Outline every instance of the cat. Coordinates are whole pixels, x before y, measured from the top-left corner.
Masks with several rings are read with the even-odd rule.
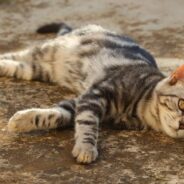
[[[46,82],[52,82],[65,87],[75,92],[76,98],[63,100],[55,106],[47,109],[35,108],[19,111],[12,116],[9,121],[7,126],[9,132],[29,132],[35,130],[39,130],[69,127],[74,125],[75,129],[75,144],[72,153],[77,162],[86,164],[95,161],[98,156],[97,142],[98,140],[98,129],[100,123],[110,121],[115,125],[119,126],[123,129],[134,130],[141,130],[150,128],[164,133],[173,138],[180,138],[184,137],[184,84],[182,72],[183,66],[168,77],[164,76],[159,70],[155,60],[151,54],[140,46],[130,38],[105,29],[98,25],[89,25],[75,29],[68,27],[64,24],[55,24],[54,30],[50,25],[50,32],[56,32],[60,28],[59,36],[35,47],[12,53],[7,53],[0,55],[0,70],[1,76],[13,77],[26,80],[36,80]],[[37,31],[43,33],[44,27]]]

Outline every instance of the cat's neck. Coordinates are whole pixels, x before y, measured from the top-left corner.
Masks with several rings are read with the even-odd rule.
[[[150,127],[153,129],[157,131],[161,131],[162,129],[159,115],[158,102],[158,98],[155,88],[156,90],[156,87],[159,83],[161,81],[158,81],[153,88],[152,83],[150,86],[150,95],[149,99],[147,99],[147,95],[146,93],[139,106],[138,113],[141,120],[144,125]]]

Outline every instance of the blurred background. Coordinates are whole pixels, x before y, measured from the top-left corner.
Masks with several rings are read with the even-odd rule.
[[[156,56],[178,57],[183,58],[184,54],[183,50],[184,38],[183,34],[184,28],[184,0],[143,0],[139,1],[135,0],[94,0],[90,1],[82,0],[17,0],[0,0],[0,50],[5,50],[4,46],[8,49],[13,49],[17,47],[28,45],[30,40],[35,42],[41,38],[35,34],[35,30],[41,25],[52,22],[64,22],[74,27],[79,27],[79,26],[93,23],[98,24],[110,29],[115,30],[121,33],[126,34],[132,37],[143,44],[147,48]],[[7,48],[7,41],[12,43]]]
[[[17,135],[9,134],[6,129],[7,121],[16,111],[33,107],[48,107],[60,101],[65,98],[70,98],[74,96],[65,89],[51,84],[47,84],[36,82],[23,81],[12,79],[0,78],[0,184],[90,184],[94,183],[107,184],[184,184],[184,140],[175,140],[164,135],[153,131],[143,132],[129,131],[117,131],[109,129],[100,130],[99,150],[100,154],[99,159],[93,164],[86,166],[77,164],[71,155],[74,131],[70,130],[41,132]],[[73,27],[77,27],[88,24],[99,24],[107,28],[129,36],[133,38],[152,53],[156,57],[166,58],[159,61],[159,66],[164,65],[160,69],[166,73],[170,72],[179,65],[184,63],[184,0],[87,0],[0,0],[0,53],[18,50],[44,41],[55,37],[55,35],[39,35],[35,32],[37,28],[47,23],[58,22],[64,22]]]

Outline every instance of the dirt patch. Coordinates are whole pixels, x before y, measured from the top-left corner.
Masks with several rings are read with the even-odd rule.
[[[100,135],[99,147],[100,155],[98,161],[88,166],[76,164],[70,153],[73,145],[73,130],[54,131],[42,132],[28,134],[14,135],[7,133],[6,128],[7,120],[18,110],[33,107],[47,107],[65,98],[72,97],[72,93],[53,85],[49,85],[37,82],[28,82],[2,78],[0,80],[0,155],[0,183],[5,184],[18,183],[16,184],[31,183],[35,184],[56,183],[65,183],[78,184],[82,183],[127,184],[175,183],[184,183],[184,140],[175,140],[153,131],[146,132],[140,132],[114,131],[109,129],[101,130]],[[180,0],[172,1],[173,0],[161,1],[157,0],[141,1],[136,1],[132,0],[128,1],[100,0],[102,1],[68,0],[63,1],[57,0],[36,0],[38,1],[29,0],[25,1],[21,0],[4,1],[0,0],[0,51],[1,53],[13,50],[18,50],[25,47],[42,42],[44,40],[54,37],[54,35],[40,36],[35,33],[36,28],[45,23],[63,21],[74,27],[86,24],[93,23],[100,24],[106,27],[124,34],[129,35],[151,51],[156,56],[161,57],[184,58],[183,48],[184,40],[184,12],[183,10],[184,2]],[[184,62],[181,60],[164,59],[166,60],[159,60],[159,65],[165,73],[169,73],[178,65]]]

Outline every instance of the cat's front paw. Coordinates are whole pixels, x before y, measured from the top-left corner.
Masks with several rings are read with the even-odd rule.
[[[95,161],[98,155],[98,152],[96,147],[91,145],[92,144],[84,144],[80,143],[78,144],[79,143],[75,144],[75,145],[72,152],[73,155],[76,159],[78,163],[82,163],[87,164],[92,162]]]
[[[21,111],[19,111],[12,116],[9,121],[7,127],[8,125],[8,131],[11,132],[19,133],[22,132],[27,132],[33,129],[34,127],[34,125],[28,121],[30,121],[30,119],[31,113],[27,113],[27,111],[25,110]]]

